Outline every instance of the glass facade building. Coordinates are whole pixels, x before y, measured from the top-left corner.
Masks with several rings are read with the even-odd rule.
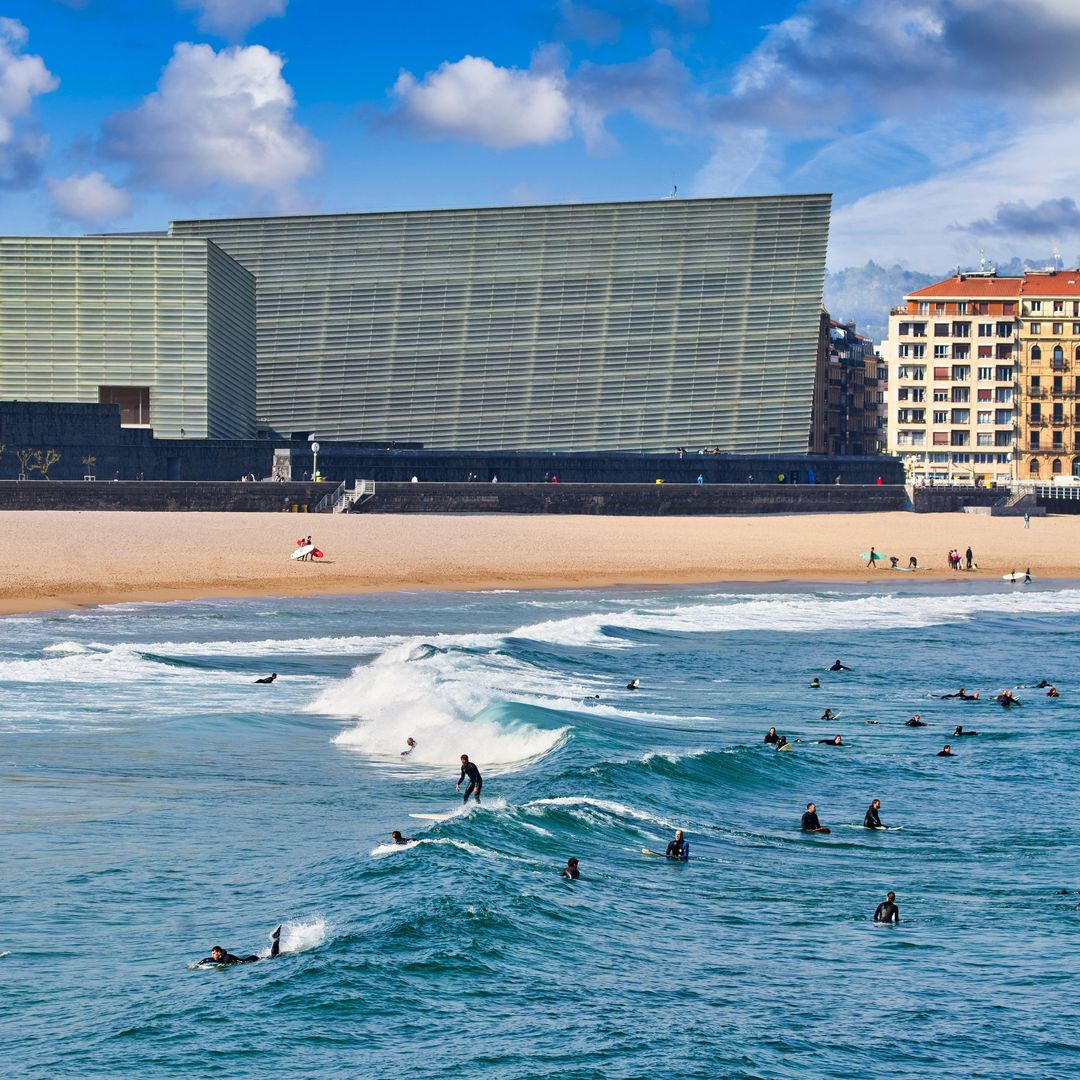
[[[257,397],[259,422],[282,434],[312,432],[323,439],[417,441],[435,449],[654,450],[715,445],[732,452],[805,452],[810,425],[830,204],[829,195],[776,196],[172,222],[172,238],[210,240],[253,274],[257,283]]]
[[[255,280],[251,274],[211,242],[193,237],[114,236],[74,238],[0,237],[0,399],[119,404],[123,425],[152,428],[158,437],[251,438],[255,433]]]

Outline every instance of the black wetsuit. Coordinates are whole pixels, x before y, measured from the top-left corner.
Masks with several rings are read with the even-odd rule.
[[[900,921],[898,908],[896,904],[888,901],[884,901],[878,905],[874,915],[874,921],[882,923],[894,923],[898,924]]]
[[[479,803],[483,780],[480,773],[476,765],[471,762],[462,763],[458,785],[468,777],[468,785],[466,789],[463,801],[467,803],[470,797],[475,792],[476,798]]]
[[[685,844],[685,840],[678,840],[674,839],[667,845],[666,854],[667,858],[679,859],[683,859],[683,849]]]
[[[953,756],[951,750],[946,750],[942,749],[944,750],[938,752],[936,756]]]
[[[271,675],[271,676],[255,680],[255,684],[272,684],[276,679],[277,675]]]
[[[871,828],[884,828],[883,824],[880,819],[879,810],[871,805],[868,809],[864,818],[864,827]]]
[[[912,718],[905,722],[905,726],[918,727],[923,726],[927,726],[926,722]]]
[[[830,720],[834,718],[834,714],[832,713],[831,709],[828,709],[822,714],[821,719],[822,721],[826,721]]]
[[[842,745],[835,742],[834,738],[829,738],[827,739],[817,740],[817,743],[821,745]]]
[[[197,963],[201,965],[221,965],[228,966],[258,962],[264,958],[253,954],[243,957],[239,957],[225,951],[224,957],[216,961],[212,956],[204,958]],[[273,935],[270,958],[278,957],[280,950],[280,929]]]
[[[802,815],[801,824],[802,831],[815,831],[821,828],[820,822],[816,812],[807,811]]]
[[[779,742],[780,738],[779,734],[773,733],[767,733],[764,738],[764,743],[769,744],[775,744]]]
[[[851,670],[851,669],[842,664],[840,661],[836,661],[828,670],[832,672],[841,671],[847,671]]]
[[[571,880],[577,880],[581,877],[578,868],[568,866],[562,870],[562,877]]]

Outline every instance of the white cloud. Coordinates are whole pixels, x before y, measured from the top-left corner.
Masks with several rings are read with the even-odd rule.
[[[46,67],[40,56],[20,53],[28,38],[26,27],[16,20],[0,17],[0,143],[9,142],[14,136],[14,121],[28,116],[35,97],[56,89],[60,82]]]
[[[182,194],[197,194],[220,184],[244,188],[273,197],[281,208],[297,204],[296,183],[318,166],[318,147],[311,135],[294,120],[294,92],[281,75],[283,58],[261,46],[231,47],[216,52],[206,44],[179,43],[163,73],[156,90],[132,111],[115,114],[105,122],[102,147],[108,157],[131,164],[134,180]]]
[[[84,175],[71,174],[65,179],[50,178],[47,182],[47,187],[57,209],[62,215],[79,221],[94,222],[110,221],[128,214],[131,208],[131,198],[126,192],[110,184],[100,172],[94,171]]]
[[[542,65],[525,70],[500,67],[483,57],[466,56],[455,63],[445,62],[418,81],[410,72],[401,72],[392,90],[397,100],[395,116],[414,130],[429,137],[460,139],[501,149],[558,142],[569,137],[571,109],[564,72]]]
[[[186,9],[197,9],[201,12],[197,24],[200,30],[233,40],[242,36],[248,29],[267,18],[284,15],[288,0],[181,0],[180,6]]]

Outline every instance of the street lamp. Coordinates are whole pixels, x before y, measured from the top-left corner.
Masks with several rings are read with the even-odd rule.
[[[317,458],[320,447],[319,443],[311,435],[311,448],[313,455],[313,459],[312,480],[317,481],[318,474],[317,465]]]

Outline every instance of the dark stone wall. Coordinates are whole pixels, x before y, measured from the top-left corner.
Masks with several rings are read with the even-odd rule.
[[[301,513],[306,505],[312,511],[321,498],[333,490],[333,485],[306,483],[175,482],[151,481],[91,482],[77,481],[0,481],[0,510],[89,510],[168,511],[290,512],[295,504]]]
[[[969,487],[967,488],[934,488],[914,489],[912,496],[912,506],[915,511],[921,513],[943,513],[962,512],[965,506],[990,507],[1008,498],[1010,492],[1008,488],[999,487],[991,489]]]
[[[906,495],[903,485],[816,485],[580,484],[512,484],[502,483],[441,484],[378,482],[375,497],[361,506],[358,512],[401,513],[596,514],[633,516],[771,514],[899,511],[905,509]]]

